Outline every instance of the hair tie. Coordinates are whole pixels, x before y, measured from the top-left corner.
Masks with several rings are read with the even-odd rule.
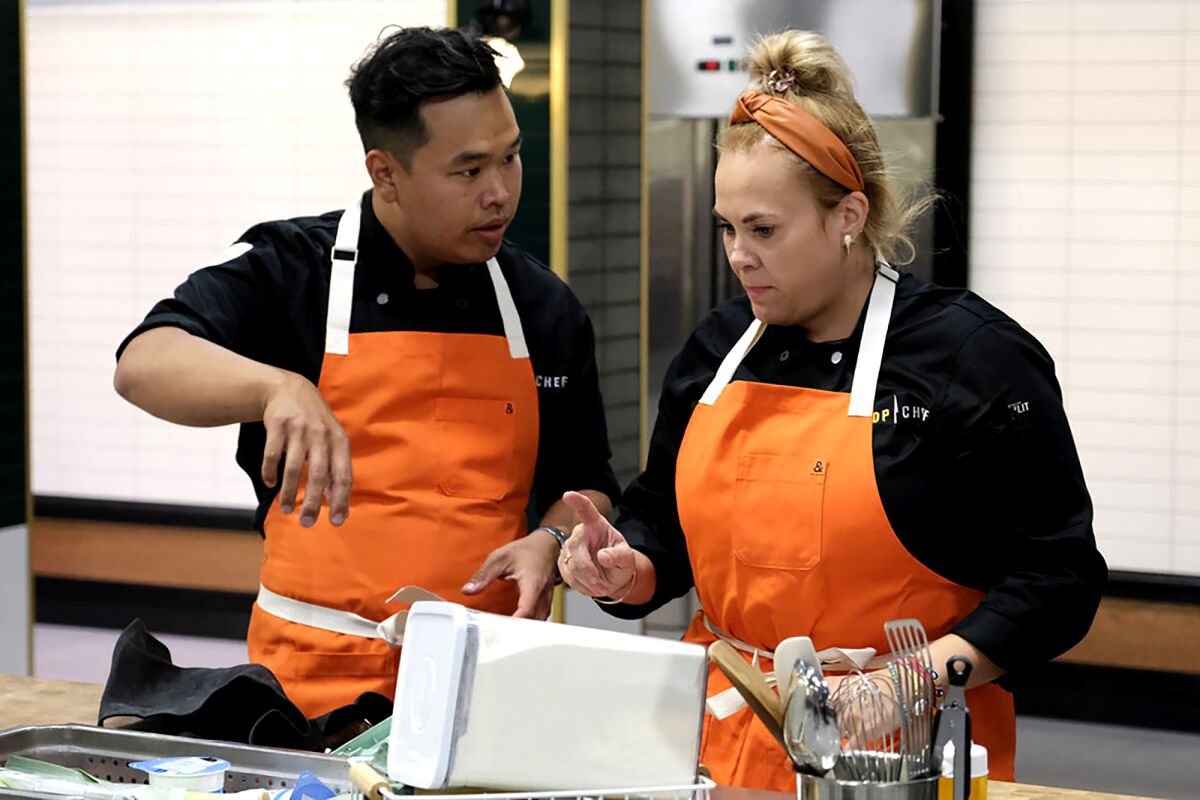
[[[795,91],[797,76],[793,70],[786,67],[782,69],[772,70],[767,77],[767,85],[774,93],[783,94],[789,91]]]

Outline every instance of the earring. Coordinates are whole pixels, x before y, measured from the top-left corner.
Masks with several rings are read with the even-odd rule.
[[[843,245],[846,251],[847,255],[850,253],[852,245],[855,241],[855,237],[848,233],[843,236]]]

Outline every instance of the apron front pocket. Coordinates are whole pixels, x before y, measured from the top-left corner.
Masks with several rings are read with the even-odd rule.
[[[517,424],[516,409],[512,401],[486,398],[442,398],[436,400],[435,422],[438,436],[436,445],[441,461],[438,488],[448,496],[499,501],[510,494],[517,483],[514,468]]]
[[[822,554],[822,522],[824,487],[828,461],[813,457],[764,454],[742,454],[738,459],[732,527],[733,550],[738,560],[749,566],[771,569],[796,570],[811,570],[820,562]]]

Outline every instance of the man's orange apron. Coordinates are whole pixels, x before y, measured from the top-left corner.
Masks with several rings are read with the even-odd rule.
[[[873,459],[872,418],[875,390],[898,274],[882,263],[872,288],[851,394],[729,380],[765,327],[756,319],[725,359],[690,419],[678,457],[676,487],[679,510],[701,607],[684,639],[706,645],[720,634],[760,651],[759,667],[772,669],[769,656],[779,642],[790,636],[809,635],[816,648],[870,648],[887,653],[884,621],[912,617],[923,622],[931,641],[946,634],[980,602],[982,594],[935,575],[907,552],[890,526],[877,489]],[[706,715],[701,759],[719,784],[791,792],[796,787],[788,756],[747,708],[723,719]],[[967,692],[975,740],[987,747],[992,778],[1012,780],[1015,749],[1015,717],[1011,695],[992,683]],[[708,678],[710,699],[731,685],[715,667]]]
[[[510,615],[516,608],[516,587],[502,581],[477,597],[465,597],[459,590],[492,550],[527,533],[525,517],[538,446],[538,402],[535,380],[517,310],[495,258],[487,262],[506,336],[405,331],[349,333],[361,211],[357,203],[342,215],[333,252],[325,354],[317,388],[349,436],[354,470],[349,517],[341,527],[329,525],[325,510],[311,529],[300,526],[298,513],[282,515],[278,498],[268,511],[260,593],[252,613],[248,639],[251,660],[271,668],[292,701],[310,718],[350,702],[365,690],[394,696],[399,654],[378,637],[373,626],[399,610],[384,605],[397,588],[412,584],[469,607]]]

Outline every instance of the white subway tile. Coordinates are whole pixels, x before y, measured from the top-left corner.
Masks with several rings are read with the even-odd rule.
[[[972,270],[971,288],[985,298],[1008,296],[1028,297],[1038,299],[1063,299],[1066,294],[1067,280],[1065,274],[1060,271],[1054,271],[998,268],[989,270]]]
[[[1187,3],[1158,0],[1151,2],[1120,2],[1084,0],[1073,5],[1072,27],[1074,31],[1105,31],[1124,35],[1140,31],[1171,32],[1181,30],[1185,24]],[[1119,47],[1123,37],[1116,37],[1113,47]]]
[[[1121,421],[1101,418],[1085,418],[1070,415],[1069,420],[1078,448],[1127,448],[1132,451],[1143,450],[1167,450],[1175,446],[1176,426],[1170,421],[1155,423],[1140,422],[1135,424]]]
[[[1137,213],[1156,212],[1173,217],[1179,212],[1182,188],[1176,183],[1155,184],[1147,182],[1131,185],[1127,183],[1090,182],[1073,184],[1067,196],[1068,207],[1078,212],[1124,212]]]
[[[1120,361],[1132,361],[1147,359],[1159,361],[1170,360],[1175,351],[1175,337],[1168,332],[1160,333],[1132,332],[1112,330],[1107,327],[1090,326],[1087,330],[1068,330],[1067,339],[1070,355],[1084,359],[1112,359]]]
[[[1095,520],[1094,525],[1097,531],[1103,530],[1103,541],[1119,540],[1133,542],[1144,541],[1159,544],[1170,541],[1174,516],[1168,511],[1131,511],[1118,508],[1097,506],[1095,510]]]
[[[1132,119],[1144,123],[1175,122],[1183,118],[1184,111],[1181,97],[1176,94],[1158,94],[1135,90],[1123,93],[1115,92],[1075,95],[1069,100],[1070,118],[1074,122],[1128,124]]]
[[[1170,306],[1177,300],[1177,280],[1174,274],[1152,274],[1132,275],[1119,273],[1075,271],[1070,274],[1068,285],[1068,296],[1073,300],[1125,301],[1158,303]]]
[[[1081,329],[1136,332],[1141,333],[1172,333],[1174,329],[1173,320],[1173,306],[1169,304],[1153,303],[1140,303],[1100,302],[1085,300],[1073,300],[1067,304],[1068,314],[1067,324],[1072,328]]]
[[[1108,563],[1109,569],[1116,569],[1153,572],[1169,572],[1171,567],[1171,550],[1167,541],[1151,542],[1137,539],[1120,537],[1114,532],[1102,531],[1098,524],[1096,529],[1098,546]]]
[[[1137,183],[1169,183],[1177,180],[1182,167],[1185,173],[1192,167],[1188,160],[1174,153],[1154,154],[1096,155],[1084,153],[1063,157],[1069,168],[1069,179],[1073,181]]]
[[[1189,456],[1200,456],[1200,415],[1191,408],[1182,408],[1176,412],[1176,422],[1174,428],[1174,445],[1176,451]]]
[[[1174,390],[1175,377],[1172,363],[1164,361],[1117,361],[1085,360],[1074,358],[1060,366],[1060,379],[1069,389],[1119,390],[1133,386],[1141,390],[1169,393]]]
[[[1065,211],[1070,208],[1071,196],[1066,183],[1045,184],[1034,182],[988,182],[978,181],[972,186],[970,211],[973,215],[1016,210],[1031,211]]]
[[[1200,573],[1200,517],[1181,517],[1177,518],[1176,536],[1172,549],[1172,561],[1167,571],[1182,574],[1196,575]]]
[[[1171,454],[1164,452],[1157,453],[1085,449],[1081,448],[1080,457],[1090,480],[1124,480],[1169,482],[1174,476],[1174,467]]]
[[[1190,483],[1177,483],[1173,497],[1175,510],[1185,515],[1200,515],[1200,484],[1193,479]]]
[[[1072,19],[1072,9],[1075,4],[1070,2],[1050,1],[1030,3],[1002,0],[998,2],[981,2],[977,4],[976,17],[976,28],[978,32],[997,33],[1015,33],[1038,34],[1053,32],[1069,33],[1073,30]]]
[[[989,212],[972,218],[972,233],[984,238],[1054,240],[1064,240],[1069,236],[1068,225],[1068,215],[1064,212],[1030,211],[1020,211]]]
[[[1067,34],[1057,34],[1030,36],[1017,34],[1001,34],[989,30],[983,35],[977,36],[975,44],[975,59],[977,64],[1001,63],[1060,62],[1066,61],[1070,55],[1073,37]]]
[[[986,158],[991,152],[1052,153],[1061,152],[1071,147],[1073,130],[1068,124],[1057,122],[1016,122],[1012,123],[991,123],[979,126],[973,131],[972,144],[973,158]]]
[[[1171,422],[1173,416],[1171,398],[1167,396],[1105,390],[1100,391],[1076,389],[1065,393],[1065,404],[1070,419],[1085,418],[1120,421],[1130,423],[1144,422],[1159,423]]]
[[[1066,123],[1071,119],[1072,103],[1069,98],[1058,95],[1026,95],[1014,93],[989,93],[975,92],[973,98],[972,114],[976,128],[985,123]],[[1177,103],[1172,112],[1176,119],[1179,114]]]
[[[1126,153],[1160,153],[1177,151],[1185,144],[1179,124],[1175,122],[1146,123],[1139,121],[1135,123],[1117,124],[1081,124],[1070,127],[1070,146],[1079,151],[1121,154]]]
[[[1062,93],[1064,98],[1071,88],[1072,78],[1071,64],[1065,63],[1044,62],[1033,64],[1005,63],[1001,64],[982,63],[976,66],[973,78],[973,91],[981,93],[1036,93],[1041,94]]]
[[[1117,213],[1081,212],[1070,216],[1069,234],[1072,239],[1089,241],[1112,239],[1129,242],[1174,243],[1180,233],[1179,220],[1175,214],[1163,213]]]
[[[1109,34],[1097,34],[1080,31],[1071,36],[1069,42],[1071,57],[1078,62],[1093,62],[1099,64],[1111,64],[1115,61],[1132,62],[1170,62],[1174,64],[1182,60],[1187,49],[1186,35],[1177,26],[1157,32],[1145,33],[1129,33],[1116,37]]]
[[[1107,64],[1089,63],[1076,63],[1068,76],[1072,92],[1149,92],[1165,94],[1181,94],[1184,90],[1185,74],[1178,64],[1168,63],[1135,64],[1125,63]],[[1053,86],[1057,87],[1058,78],[1055,74]]]
[[[973,226],[969,250],[970,260],[970,276],[973,281],[977,275],[994,270],[1023,269],[1034,269],[1045,272],[1065,271],[1069,245],[1065,242],[1040,242],[1014,241],[997,238],[981,239]],[[986,220],[993,212],[981,211],[971,217],[973,225],[979,220]]]
[[[1069,246],[1068,261],[1071,273],[1086,273],[1097,270],[1113,270],[1132,275],[1143,272],[1160,272],[1175,269],[1182,250],[1173,242],[1123,242],[1117,236],[1114,240],[1095,243],[1084,241],[1073,241]]]
[[[1052,182],[1061,182],[1069,179],[1069,157],[1061,154],[1039,155],[1000,153],[994,153],[972,165],[972,180],[984,181],[999,180],[1017,181],[1044,180]]]
[[[1169,511],[1171,506],[1171,490],[1169,485],[1164,482],[1150,482],[1104,479],[1098,478],[1093,480],[1088,476],[1088,488],[1097,507],[1156,512]]]

